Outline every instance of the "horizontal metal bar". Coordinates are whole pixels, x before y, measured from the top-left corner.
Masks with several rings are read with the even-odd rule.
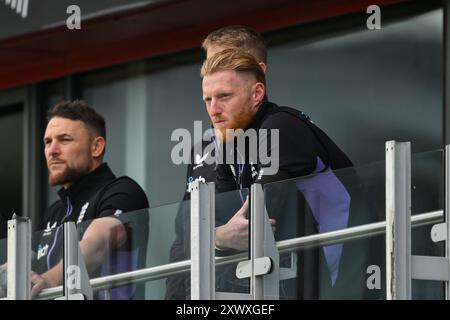
[[[439,210],[426,213],[411,216],[411,224],[415,227],[432,224],[434,223],[438,223],[443,221],[444,215],[443,210]]]
[[[183,260],[185,261],[176,262],[159,266],[142,269],[118,274],[91,279],[91,284],[93,291],[97,291],[131,283],[135,283],[143,281],[149,281],[156,280],[170,276],[190,271],[190,260]],[[62,294],[62,286],[60,286],[42,290],[38,298],[46,300],[55,298]]]
[[[353,227],[335,231],[307,236],[293,239],[285,240],[277,242],[277,247],[280,252],[309,248],[317,246],[322,246],[354,240],[376,235],[385,234],[386,221],[382,221],[380,222],[374,223]],[[443,210],[435,211],[412,216],[411,221],[412,226],[416,227],[439,222],[443,219]]]
[[[345,242],[385,233],[385,221],[373,223],[349,228],[345,229],[277,242],[277,247],[280,252],[290,251]],[[114,275],[97,278],[91,280],[91,285],[94,291],[95,291],[132,283],[152,281],[178,274],[190,272],[190,259],[182,261],[128,272]],[[443,218],[443,210],[430,212],[411,216],[411,225],[415,227],[442,222]],[[241,253],[236,255],[224,257],[216,257],[216,266],[219,266],[239,262],[248,259],[248,253]],[[52,299],[62,295],[62,286],[42,290],[39,299]]]
[[[226,292],[216,292],[215,300],[253,300],[254,298],[255,297],[251,294],[240,293]]]
[[[449,263],[448,258],[444,257],[426,256],[412,255],[412,279],[424,280],[445,281],[449,281]]]

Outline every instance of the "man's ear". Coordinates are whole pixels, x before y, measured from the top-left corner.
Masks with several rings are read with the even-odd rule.
[[[101,156],[102,155],[105,148],[105,140],[103,137],[99,136],[98,136],[94,138],[91,145],[91,153],[93,158],[97,158]]]
[[[253,99],[255,103],[255,105],[259,105],[263,100],[265,96],[265,86],[263,83],[259,82],[257,82],[254,86],[253,95]]]
[[[259,62],[259,64],[263,70],[264,72],[265,73],[266,73],[267,67],[267,65],[263,62]]]

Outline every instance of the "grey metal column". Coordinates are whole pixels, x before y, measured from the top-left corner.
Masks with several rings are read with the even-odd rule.
[[[443,238],[445,238],[445,255],[447,263],[446,274],[448,277],[445,283],[445,296],[446,300],[450,300],[450,286],[449,282],[450,278],[450,264],[448,259],[450,258],[450,212],[449,214],[450,206],[450,145],[445,145],[445,186],[444,190],[445,194],[445,208],[444,212],[445,218],[445,231]]]
[[[443,132],[444,130],[443,138],[444,146],[449,145],[450,143],[450,0],[443,0],[443,13],[444,25],[443,29],[444,65],[444,86],[443,90],[444,94],[443,122]]]
[[[251,218],[250,231],[251,235],[250,240],[250,245],[251,277],[251,292],[255,300],[262,300],[264,296],[264,287],[263,278],[256,275],[255,268],[257,263],[255,260],[261,257],[264,257],[263,246],[263,236],[262,232],[264,229],[263,220],[264,222],[264,216],[263,211],[259,202],[265,199],[260,199],[260,195],[257,191],[256,185],[254,183],[251,187],[251,206],[250,210],[251,212],[250,216]]]
[[[86,299],[93,300],[93,292],[84,260],[79,246],[78,237],[78,233],[74,222],[66,222],[64,225],[64,254],[63,267],[64,277],[63,275],[64,283],[63,288],[64,296],[57,300],[82,300]]]
[[[18,217],[14,215],[12,220],[8,220],[7,259],[7,300],[31,300],[31,222],[29,218]]]
[[[253,184],[251,187],[250,217],[250,260],[239,262],[236,271],[236,277],[240,279],[246,278],[250,278],[250,294],[240,294],[230,293],[228,294],[220,293],[219,297],[222,298],[239,300],[248,299],[260,300],[265,299],[279,299],[279,283],[280,279],[279,256],[279,252],[277,248],[267,212],[265,208],[264,193],[261,184]]]
[[[251,293],[255,300],[270,299],[279,299],[279,253],[276,247],[275,241],[267,213],[265,207],[264,193],[261,184],[253,184],[251,187],[251,203],[250,207],[251,227],[250,231],[251,235],[250,252],[251,250]]]
[[[387,300],[407,299],[411,299],[411,189],[411,159],[410,142],[399,143],[394,141],[388,141],[386,144],[386,283]]]
[[[197,180],[190,184],[191,202],[191,300],[211,300],[215,299],[215,239],[215,202],[214,183],[207,183]]]
[[[450,134],[450,0],[444,0],[443,11],[444,26],[443,30],[444,58],[444,97],[443,120],[445,155],[445,213],[445,222],[444,229],[446,232],[444,237],[446,241],[445,252],[447,259],[450,257],[449,239],[450,233],[449,212],[450,206],[449,202],[450,202],[449,194],[450,190],[450,173],[449,156]],[[445,296],[448,301],[450,298],[450,286],[448,281],[445,282]],[[450,263],[447,265],[449,266],[447,275],[450,275]]]
[[[42,184],[44,177],[42,170],[45,165],[43,161],[42,136],[43,130],[40,116],[45,112],[39,102],[39,94],[40,86],[35,84],[27,87],[27,98],[24,104],[24,124],[23,132],[24,136],[23,151],[23,212],[22,216],[27,216],[33,221],[39,221],[43,213],[43,203],[44,195]]]

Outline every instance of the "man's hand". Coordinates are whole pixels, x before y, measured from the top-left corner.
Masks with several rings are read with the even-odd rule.
[[[51,286],[51,284],[43,277],[34,272],[32,272],[31,279],[32,284],[31,295],[31,299],[35,299],[43,289],[52,287]]]
[[[243,205],[229,221],[224,225],[217,227],[215,233],[215,244],[218,249],[227,249],[246,250],[248,249],[249,241],[248,234],[249,236],[249,223],[247,218],[249,205],[248,197]],[[268,219],[271,225],[274,232],[276,221],[273,219]]]

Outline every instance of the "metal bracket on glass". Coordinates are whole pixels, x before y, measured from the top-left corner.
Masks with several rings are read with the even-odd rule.
[[[63,279],[63,288],[64,296],[54,300],[93,300],[93,292],[85,263],[79,246],[78,237],[78,233],[74,222],[66,222],[64,225],[64,253],[63,268],[64,272]]]
[[[292,279],[297,277],[297,252],[290,252],[290,263],[291,267],[280,267],[280,274],[279,279],[282,280]],[[256,259],[255,264],[255,275],[263,275],[269,273],[271,269],[272,265],[270,258],[266,257]],[[240,279],[247,278],[251,276],[251,261],[247,260],[239,263],[236,270],[236,277]]]
[[[27,300],[31,299],[31,222],[29,218],[21,217],[14,215],[12,219],[8,221],[7,250],[7,296],[6,300]]]
[[[433,226],[431,230],[431,238],[433,242],[435,242],[446,241],[447,237],[447,224],[445,221],[444,223],[440,223]]]
[[[262,257],[254,260],[254,273],[256,276],[260,276],[268,274],[271,270],[272,265],[271,260],[269,257]],[[242,279],[251,277],[252,273],[252,265],[251,260],[246,260],[248,261],[243,261],[239,263],[236,269],[236,276],[237,278]]]

